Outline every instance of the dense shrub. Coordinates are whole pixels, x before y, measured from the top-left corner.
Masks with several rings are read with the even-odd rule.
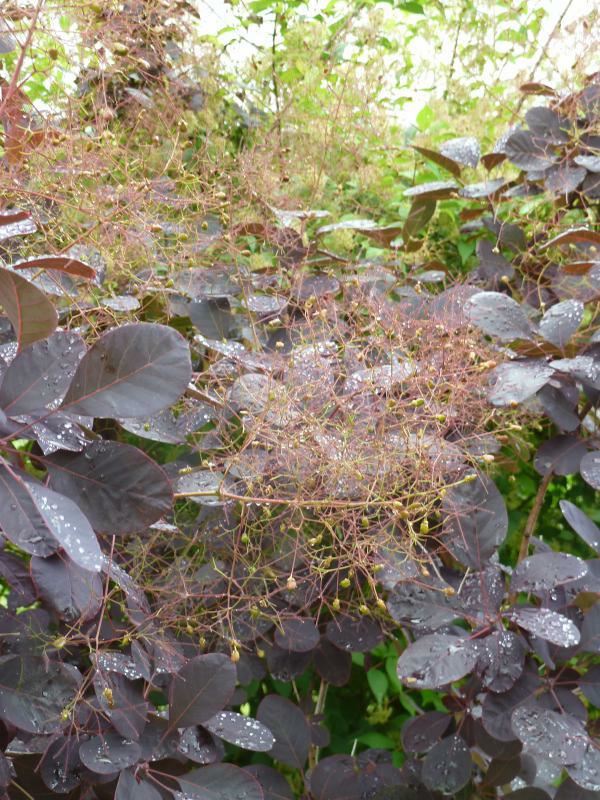
[[[406,164],[399,176],[403,212],[386,210],[385,219],[330,219],[332,213],[246,198],[248,175],[229,177],[228,193],[216,193],[206,174],[171,181],[127,160],[128,135],[142,148],[193,101],[196,84],[184,81],[163,38],[182,43],[188,28],[159,2],[99,8],[94,24],[118,58],[109,68],[81,72],[79,115],[103,135],[74,131],[68,142],[89,144],[90,164],[117,163],[132,182],[104,197],[112,178],[93,190],[115,207],[71,248],[61,227],[87,183],[65,183],[59,202],[48,200],[39,166],[52,136],[32,155],[24,119],[3,115],[5,168],[14,188],[0,215],[0,575],[2,582],[0,625],[0,781],[5,797],[142,798],[369,800],[428,798],[587,798],[600,792],[597,671],[600,532],[590,509],[565,492],[559,507],[579,542],[549,530],[546,497],[556,477],[600,489],[597,402],[598,205],[600,90],[597,74],[570,96],[530,82],[523,93],[549,97],[548,106],[534,106],[485,156],[473,136],[416,146],[405,162],[426,164],[409,183]],[[531,451],[539,482],[525,525],[508,543],[509,515],[491,468],[525,459]],[[135,257],[117,277],[89,243],[96,228],[117,241],[138,213],[149,264]],[[174,149],[167,162],[196,167],[203,162]],[[455,264],[431,256],[449,243],[461,256]],[[193,197],[200,184],[209,188],[210,199]],[[238,131],[229,131],[230,141],[243,148]],[[36,255],[44,239],[51,255]]]

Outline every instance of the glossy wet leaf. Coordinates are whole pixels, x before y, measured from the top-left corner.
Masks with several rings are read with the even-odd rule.
[[[129,417],[134,418],[144,417],[159,412],[176,401],[186,389],[191,379],[191,365],[189,347],[181,335],[171,328],[157,324],[137,323],[115,328],[98,339],[80,363],[63,403],[65,407],[76,413],[109,418]]]
[[[550,151],[546,142],[542,139],[535,136],[529,131],[520,130],[515,132],[509,137],[504,146],[504,152],[512,163],[526,171],[540,170],[544,170],[553,165],[555,160]]]
[[[217,653],[197,656],[189,661],[173,678],[169,698],[169,715],[170,727],[185,727],[203,723],[225,707],[232,697],[236,683],[236,668],[227,656]]]
[[[20,349],[50,336],[54,331],[58,323],[58,315],[53,305],[42,291],[24,278],[6,269],[0,269],[0,304],[13,326]]]
[[[436,151],[424,147],[412,145],[414,150],[429,160],[435,163],[458,178],[460,177],[462,171],[460,165],[454,160]]]
[[[267,752],[271,750],[275,741],[272,733],[266,726],[257,720],[232,711],[221,711],[203,723],[203,727],[216,736],[238,747],[256,752]]]
[[[532,336],[532,327],[531,323],[517,302],[507,295],[496,292],[481,292],[472,296],[464,306],[471,321],[485,333],[503,342],[510,342],[520,338],[529,340]]]
[[[472,768],[470,749],[464,740],[458,734],[453,734],[434,745],[423,761],[422,774],[422,781],[429,789],[440,792],[444,795],[453,795],[466,785],[470,780]]]
[[[532,702],[515,708],[512,714],[512,729],[530,753],[546,758],[556,763],[564,765],[577,763],[584,755],[589,741],[582,723],[571,715],[558,713],[549,709],[541,708]]]
[[[492,385],[488,393],[488,398],[492,405],[502,407],[523,402],[532,396],[548,383],[554,374],[554,369],[543,361],[535,359],[505,363],[495,368],[491,374]]]
[[[516,607],[507,615],[522,628],[537,636],[561,647],[571,647],[579,643],[581,636],[578,628],[570,619],[552,610],[544,608]]]
[[[508,514],[504,500],[494,483],[485,475],[477,474],[476,479],[449,489],[443,501],[443,510],[447,515],[444,525],[448,545],[457,558],[466,565],[479,570],[485,561],[493,555],[506,536],[508,529]]]
[[[584,312],[584,305],[580,301],[571,299],[560,302],[548,309],[539,324],[539,332],[546,340],[562,348],[568,341],[578,328],[582,320]]]
[[[270,694],[263,698],[259,704],[255,717],[274,735],[275,741],[269,752],[272,758],[296,769],[302,769],[305,765],[311,742],[310,728],[306,718],[300,708],[289,700],[278,695]]]
[[[597,745],[597,742],[591,742],[582,758],[575,764],[568,765],[567,770],[570,777],[576,784],[584,789],[595,792],[600,792],[600,749]]]
[[[47,464],[51,488],[70,498],[79,505],[96,530],[120,534],[144,529],[171,510],[173,499],[171,483],[163,469],[141,450],[130,445],[117,442],[99,440],[91,443],[80,453],[57,453],[49,458]]]
[[[586,562],[575,556],[566,553],[556,552],[548,552],[535,554],[524,559],[514,570],[511,580],[511,591],[522,592],[520,591],[539,593],[548,591],[557,586],[580,578],[587,574],[588,568]]]
[[[461,615],[453,601],[453,597],[449,593],[444,593],[444,589],[452,589],[448,586],[438,585],[432,581],[415,582],[407,581],[398,583],[390,593],[387,600],[387,604],[390,615],[396,622],[408,624],[433,630],[448,624]]]
[[[137,763],[141,755],[141,748],[139,743],[125,738],[113,732],[109,732],[102,735],[94,736],[81,744],[79,750],[79,757],[84,765],[93,772],[104,775],[109,775],[120,771]]]
[[[215,764],[193,770],[176,778],[182,790],[182,794],[175,793],[176,800],[264,800],[264,794],[257,780],[247,771],[231,764]]]
[[[473,137],[459,137],[445,141],[440,147],[441,154],[462,165],[473,167],[477,167],[481,153],[480,145],[477,139]]]
[[[383,639],[383,634],[379,625],[373,620],[367,617],[341,617],[329,621],[326,628],[327,639],[342,650],[353,652],[365,652],[374,648]]]
[[[34,734],[49,734],[61,730],[64,725],[61,715],[64,709],[75,700],[80,681],[80,675],[75,670],[57,662],[53,662],[41,657],[30,655],[9,655],[0,658],[0,719],[10,723],[20,730]]]
[[[477,647],[472,641],[466,638],[439,633],[424,636],[409,645],[399,659],[397,666],[398,678],[411,688],[424,689],[434,689],[456,681],[468,674],[475,666],[477,659]]]
[[[162,796],[158,790],[147,780],[140,776],[139,781],[136,777],[133,770],[126,769],[121,771],[115,792],[114,800],[161,800]]]
[[[436,181],[416,185],[404,191],[404,196],[418,198],[421,200],[434,200],[450,198],[457,192],[460,187],[453,181]]]
[[[410,753],[423,753],[428,751],[439,741],[450,725],[452,719],[450,714],[439,711],[427,711],[421,715],[409,718],[403,726],[401,738],[403,750]]]
[[[586,543],[600,554],[600,528],[580,509],[568,500],[561,500],[559,503],[560,508],[567,522]]]
[[[0,406],[8,416],[16,416],[30,413],[58,405],[66,392],[79,363],[85,352],[84,341],[76,334],[57,330],[47,339],[32,344],[19,352],[7,368],[0,385]]]
[[[497,693],[487,692],[484,698],[482,708],[482,724],[485,732],[494,739],[491,745],[492,754],[495,754],[502,743],[514,742],[517,738],[512,728],[511,720],[514,709],[523,704],[533,700],[541,685],[541,679],[536,675],[527,670],[507,691]],[[511,755],[515,755],[515,751],[511,750]],[[518,746],[516,753],[521,750]],[[498,740],[498,746],[495,741]]]
[[[27,487],[45,524],[61,547],[75,564],[88,571],[99,572],[102,566],[103,556],[96,536],[88,520],[82,512],[77,504],[67,497],[35,482],[28,482]]]
[[[477,671],[481,676],[484,686],[495,692],[503,692],[511,688],[522,675],[526,656],[528,652],[528,646],[522,636],[506,630],[496,630],[480,641],[479,656],[477,667]]]
[[[597,490],[600,489],[600,451],[593,451],[583,456],[580,465],[580,472],[583,479],[593,488]]]
[[[85,570],[65,557],[55,555],[46,558],[32,557],[30,562],[31,574],[38,591],[43,600],[64,620],[71,623],[80,620],[90,619],[99,611],[102,605],[104,587],[99,574]]]

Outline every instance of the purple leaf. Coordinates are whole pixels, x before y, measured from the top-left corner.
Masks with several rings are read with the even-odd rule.
[[[35,734],[48,734],[60,731],[65,724],[60,715],[75,699],[80,681],[79,673],[74,668],[36,656],[23,656],[16,655],[0,657],[0,718],[25,732]]]
[[[0,269],[0,304],[12,324],[15,331],[19,347],[21,349],[39,340],[45,339],[53,333],[58,323],[58,316],[54,307],[43,292],[24,278],[6,269]]]
[[[600,554],[600,528],[582,511],[572,503],[566,500],[561,500],[559,504],[562,512],[567,522],[590,547]]]
[[[48,339],[34,343],[17,354],[4,374],[0,387],[0,407],[11,417],[30,413],[58,405],[66,392],[79,363],[85,352],[85,345],[80,336],[69,332],[56,331]]]
[[[236,681],[236,668],[227,656],[217,653],[198,656],[188,662],[172,679],[169,702],[169,720],[171,728],[200,724],[211,718],[229,702],[235,689]]]
[[[580,640],[580,632],[576,625],[567,617],[545,608],[516,607],[506,615],[524,629],[537,636],[561,647],[570,647],[578,644]]]
[[[141,756],[141,746],[136,742],[125,738],[115,733],[110,732],[105,734],[92,737],[80,745],[79,756],[83,764],[91,771],[103,775],[110,775],[118,772],[137,763]]]
[[[247,771],[231,764],[215,764],[196,769],[176,778],[182,790],[183,795],[175,794],[177,800],[227,800],[238,798],[245,800],[264,800],[264,794],[257,780]]]
[[[308,652],[313,650],[318,646],[320,639],[320,635],[316,626],[312,620],[298,617],[282,619],[281,628],[276,629],[274,636],[274,641],[280,648],[290,650],[294,652]]]
[[[587,574],[588,568],[586,562],[575,556],[560,552],[546,552],[536,554],[524,559],[514,570],[511,582],[511,590],[515,592],[530,592],[543,593],[557,586],[580,578]]]
[[[286,778],[269,765],[259,764],[247,766],[245,770],[255,777],[263,789],[264,795],[264,800],[294,800],[294,795]]]
[[[440,148],[442,155],[462,165],[473,167],[477,166],[481,155],[481,151],[479,143],[477,139],[473,137],[460,137],[445,141]]]
[[[257,752],[267,752],[271,750],[275,741],[272,733],[267,727],[257,720],[235,712],[227,711],[221,711],[203,723],[203,727],[216,736],[241,748]]]
[[[504,630],[500,631],[496,630],[480,642],[480,653],[476,671],[481,674],[484,686],[495,692],[504,692],[509,690],[520,677],[523,671],[525,658],[529,649],[523,637],[512,632]]]
[[[303,713],[298,706],[285,698],[278,695],[271,694],[263,698],[258,707],[256,717],[275,736],[275,741],[269,752],[272,758],[296,769],[303,769],[307,758],[311,740],[310,727]]]
[[[466,638],[437,633],[424,636],[408,646],[399,659],[397,666],[398,678],[412,688],[423,689],[435,689],[458,680],[473,670],[478,658],[478,651],[476,643]]]
[[[558,303],[550,308],[544,315],[539,324],[539,332],[545,339],[558,347],[563,348],[567,342],[579,327],[584,313],[584,305],[578,300],[570,299]]]
[[[318,647],[313,653],[313,664],[318,674],[326,681],[332,685],[338,687],[343,686],[350,680],[352,664],[352,657],[349,652],[343,651],[334,645],[325,637],[321,637],[320,643]]]
[[[596,741],[590,743],[582,759],[577,764],[568,765],[567,770],[570,777],[577,785],[585,789],[596,793],[600,792],[600,749]]]
[[[171,510],[173,497],[171,485],[165,471],[142,451],[130,445],[109,441],[99,440],[91,443],[82,453],[58,453],[48,458],[47,463],[50,486],[75,501],[86,515],[96,530],[119,534],[143,530]]]
[[[338,648],[350,652],[367,652],[377,646],[383,640],[383,634],[379,625],[373,620],[367,617],[345,617],[331,620],[326,626],[326,637]]]
[[[574,474],[579,470],[582,459],[588,452],[586,444],[572,434],[562,434],[548,439],[539,447],[534,460],[534,465],[539,474],[545,475],[551,472],[563,476]]]
[[[580,465],[580,472],[582,477],[590,486],[596,490],[600,490],[600,451],[594,451],[586,454],[582,459]]]
[[[450,714],[438,711],[428,711],[421,715],[409,718],[403,726],[401,738],[403,751],[411,753],[423,753],[429,751],[440,739],[448,728],[452,720]]]
[[[530,753],[537,756],[545,758],[562,765],[572,764],[576,763],[584,756],[589,740],[582,723],[571,715],[558,713],[530,702],[515,709],[512,714],[512,729]]]
[[[525,672],[508,691],[500,693],[487,692],[482,707],[482,722],[484,730],[490,735],[501,742],[512,742],[516,737],[511,724],[512,714],[515,708],[533,699],[541,685],[541,680],[537,675],[530,672]]]
[[[554,376],[554,369],[541,360],[535,359],[502,364],[495,368],[491,374],[493,384],[488,394],[488,399],[493,405],[502,407],[520,403],[526,400],[540,390]]]
[[[497,292],[481,292],[474,295],[467,301],[465,308],[471,321],[485,333],[503,342],[510,342],[516,339],[531,339],[533,327],[531,323],[517,302],[507,295]]]
[[[156,324],[139,323],[121,326],[110,331],[98,339],[81,361],[63,403],[63,407],[80,414],[110,418],[135,418],[150,416],[173,404],[187,388],[191,378],[191,364],[188,344],[178,332],[171,328]]]
[[[470,749],[464,740],[459,736],[455,734],[443,739],[432,748],[423,761],[422,774],[422,780],[426,787],[434,791],[438,791],[446,795],[453,795],[465,786],[470,780],[472,768],[472,763]]]
[[[508,516],[505,503],[493,481],[484,475],[476,474],[476,479],[449,489],[443,501],[443,510],[448,515],[444,523],[444,529],[447,546],[457,559],[466,565],[479,570],[485,561],[493,555],[506,536],[508,529]]]
[[[161,800],[162,796],[160,792],[146,780],[142,778],[138,781],[131,769],[121,771],[115,792],[114,800]]]
[[[84,621],[95,616],[102,606],[104,589],[100,574],[83,569],[69,559],[55,555],[46,558],[32,557],[30,563],[32,577],[40,595],[47,604],[66,622],[72,623],[78,620]]]

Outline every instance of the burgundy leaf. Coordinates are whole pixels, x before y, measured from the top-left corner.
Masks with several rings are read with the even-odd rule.
[[[54,307],[43,292],[24,278],[6,269],[0,269],[0,303],[14,328],[20,350],[21,349],[39,340],[45,339],[53,333],[58,323],[58,316]]]
[[[96,530],[122,534],[145,529],[171,510],[173,499],[171,484],[164,470],[142,451],[130,445],[109,441],[99,440],[91,443],[82,453],[58,453],[48,458],[47,463],[50,486],[75,501],[86,515]]]
[[[132,418],[149,416],[162,410],[176,401],[186,389],[191,379],[191,364],[188,344],[177,331],[162,325],[145,323],[138,323],[118,327],[103,335],[91,348],[80,363],[63,403],[63,407],[80,414],[110,418],[128,417]]]
[[[307,758],[311,740],[310,726],[299,707],[286,698],[272,694],[263,698],[258,707],[256,715],[257,719],[270,730],[275,738],[275,742],[269,752],[272,758],[296,769],[303,769]]]
[[[236,668],[227,656],[217,653],[198,656],[188,662],[173,678],[170,692],[169,705],[170,711],[169,716],[170,728],[185,727],[202,723],[211,718],[231,700],[236,684]]]

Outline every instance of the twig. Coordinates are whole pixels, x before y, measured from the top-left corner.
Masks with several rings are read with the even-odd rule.
[[[551,481],[553,474],[552,470],[549,470],[540,483],[536,495],[534,502],[527,519],[521,542],[517,563],[520,563],[528,554],[530,540],[537,523],[544,501],[546,492]]]
[[[542,48],[541,52],[532,69],[527,82],[533,81],[537,71],[544,58],[546,57],[548,49],[553,39],[559,31],[563,21],[573,2],[573,0],[568,0],[566,5]],[[518,116],[527,95],[522,94],[514,112],[513,116]]]

